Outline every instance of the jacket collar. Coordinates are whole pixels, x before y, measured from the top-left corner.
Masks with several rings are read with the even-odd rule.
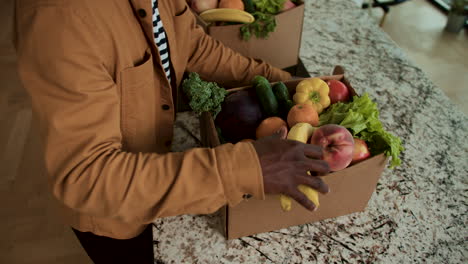
[[[153,56],[158,58],[157,62],[162,67],[158,48],[154,42],[152,14],[152,0],[130,0],[133,10],[138,19],[143,30],[148,43],[151,49]],[[169,51],[175,50],[175,41],[173,34],[174,29],[171,23],[169,23],[170,17],[168,17],[170,13],[170,9],[167,5],[167,1],[158,1],[158,8],[163,25],[166,33],[166,37],[168,42]],[[172,70],[171,75],[175,82],[173,83],[178,83],[182,76],[176,76],[176,72]],[[170,63],[173,69],[175,68],[174,61],[174,54],[170,52]],[[146,12],[146,16],[142,18],[139,15],[139,10],[142,9]],[[171,49],[172,46],[174,49]]]

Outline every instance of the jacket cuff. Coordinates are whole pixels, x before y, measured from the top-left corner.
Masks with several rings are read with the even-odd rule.
[[[282,81],[286,81],[292,79],[292,75],[288,72],[287,72],[277,68],[272,70],[271,75],[269,79],[270,82]]]
[[[252,144],[247,142],[240,142],[234,145],[232,144],[225,144],[215,148],[217,159],[217,165],[227,202],[230,206],[234,206],[250,195],[257,199],[263,199],[265,198],[262,172],[259,160],[256,152]]]
[[[254,59],[254,60],[262,65],[264,65],[265,69],[264,75],[270,82],[285,81],[292,79],[292,75],[288,72],[281,69],[273,66],[260,59]]]

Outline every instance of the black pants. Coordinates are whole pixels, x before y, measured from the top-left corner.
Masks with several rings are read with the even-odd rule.
[[[84,249],[95,264],[153,264],[154,262],[152,227],[150,224],[138,237],[120,240],[94,234],[90,232],[81,232],[72,228]]]

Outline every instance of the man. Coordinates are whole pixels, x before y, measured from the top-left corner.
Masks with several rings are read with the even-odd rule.
[[[265,193],[285,193],[312,211],[315,206],[295,187],[299,184],[307,184],[324,193],[328,192],[328,187],[317,177],[307,176],[306,170],[328,173],[328,165],[321,160],[321,148],[280,139],[285,133],[284,128],[276,136],[252,143],[226,144],[213,149],[199,148],[180,153],[169,153],[179,86],[184,72],[198,72],[203,79],[229,86],[246,84],[256,75],[262,75],[273,81],[290,79],[290,75],[265,63],[241,56],[206,35],[196,26],[195,19],[184,0],[119,0],[84,0],[78,1],[56,0],[18,0],[16,6],[16,42],[20,78],[31,97],[33,109],[39,125],[47,171],[54,195],[61,202],[66,218],[88,254],[95,263],[153,263],[150,223],[156,218],[184,214],[209,214],[226,204],[235,205],[247,196],[262,199]]]

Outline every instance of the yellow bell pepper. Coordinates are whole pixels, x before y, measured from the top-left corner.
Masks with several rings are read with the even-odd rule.
[[[294,104],[301,104],[303,103],[312,105],[319,115],[325,108],[327,108],[330,104],[329,91],[329,87],[326,82],[318,78],[310,78],[312,79],[307,79],[300,82],[298,84],[296,87],[296,92],[293,97]]]

